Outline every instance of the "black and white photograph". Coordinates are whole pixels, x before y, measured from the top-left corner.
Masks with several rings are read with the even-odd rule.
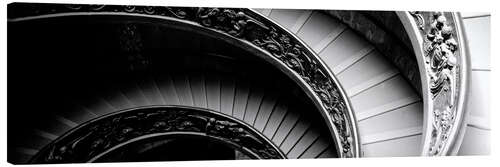
[[[326,6],[322,8],[287,8],[263,7],[176,5],[168,4],[105,4],[78,2],[67,3],[51,2],[16,2],[4,3],[6,10],[5,77],[5,108],[2,117],[6,117],[5,148],[7,164],[139,163],[158,162],[168,166],[170,162],[187,161],[224,161],[270,159],[331,159],[331,164],[342,158],[453,157],[489,157],[491,153],[491,103],[491,48],[491,11],[465,12],[447,9],[410,10],[345,9]]]

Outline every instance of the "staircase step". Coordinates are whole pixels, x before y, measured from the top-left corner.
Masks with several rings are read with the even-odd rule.
[[[221,112],[228,115],[232,115],[234,101],[235,95],[235,82],[236,82],[234,78],[230,76],[225,76],[224,79],[221,80]]]
[[[283,142],[279,144],[282,151],[286,153],[288,153],[303,136],[304,136],[311,126],[311,122],[306,119],[302,118],[300,118],[298,123],[294,125],[294,126],[290,133],[288,134]]]
[[[101,97],[96,97],[91,99],[94,99],[85,104],[82,104],[82,107],[83,106],[93,113],[94,113],[99,116],[104,115],[118,110],[121,108],[115,108],[112,104],[111,106],[111,102],[109,102]]]
[[[326,158],[335,157],[337,156],[336,149],[335,150],[334,146],[330,145],[324,152],[320,153],[320,155],[315,158]]]
[[[373,51],[374,51],[374,47],[370,45],[360,50],[356,53],[350,57],[344,60],[339,64],[333,68],[332,67],[332,72],[336,75],[345,70],[363,58],[368,55]]]
[[[331,69],[337,66],[353,56],[357,56],[359,52],[365,48],[372,46],[362,38],[357,35],[353,30],[345,28],[341,33],[329,43],[324,48],[317,51],[318,54]]]
[[[271,138],[273,142],[277,145],[280,145],[286,137],[291,131],[292,129],[299,120],[299,113],[292,110],[288,112],[284,119],[279,126],[278,130],[273,135]]]
[[[416,156],[420,156],[421,146],[422,135],[413,135],[406,137],[379,142],[368,144],[362,145],[363,156],[368,157],[393,157]]]
[[[150,105],[150,103],[147,99],[144,94],[138,87],[135,83],[131,83],[130,85],[126,86],[124,86],[121,88],[123,93],[126,97],[134,106],[134,107],[141,106],[146,106]]]
[[[220,111],[220,105],[221,101],[220,100],[221,96],[220,91],[221,93],[221,82],[219,76],[218,76],[214,74],[207,74],[205,85],[206,86],[207,100],[208,108],[216,111]]]
[[[243,120],[248,123],[252,125],[253,125],[257,114],[261,105],[264,95],[263,91],[260,86],[254,86],[251,88],[251,92],[248,99],[246,107],[245,114]]]
[[[306,133],[293,147],[287,154],[288,157],[296,159],[297,158],[301,155],[319,138],[320,134],[318,127],[312,127],[308,129]]]
[[[39,136],[49,140],[54,140],[58,138],[56,137],[60,137],[59,136],[45,131],[36,129],[35,132],[35,134]]]
[[[36,154],[39,150],[31,148],[19,147],[18,147],[14,150],[16,150],[16,152],[27,155],[32,156]]]
[[[413,104],[394,110],[378,115],[362,121],[358,123],[359,133],[363,135],[368,135],[392,131],[414,127],[423,127],[423,114],[421,111],[423,110],[422,103],[418,101],[418,103]]]
[[[188,77],[184,75],[174,75],[173,77],[173,81],[175,85],[177,95],[178,95],[181,105],[190,106],[194,106],[193,95],[192,95],[190,83]]]
[[[93,108],[92,111],[101,113],[105,113],[105,114],[117,111],[118,110],[123,110],[131,108],[135,106],[123,93],[121,90],[115,89],[117,90],[111,90],[107,92],[102,95],[104,97],[99,97],[99,103],[101,103],[101,106],[97,106],[97,108]]]
[[[311,16],[313,12],[309,10],[305,11],[304,11],[296,21],[294,25],[290,28],[290,30],[292,33],[296,33],[303,27],[306,22]]]
[[[315,140],[313,144],[303,152],[303,154],[298,157],[300,158],[305,158],[309,159],[317,157],[320,154],[327,149],[330,144],[325,138],[320,137],[316,140]]]
[[[266,136],[273,136],[276,132],[280,125],[283,121],[288,111],[288,105],[282,102],[278,102],[277,106],[274,109],[267,122],[264,128],[263,133]]]
[[[366,90],[375,86],[392,78],[396,76],[400,72],[396,69],[392,69],[390,70],[389,70],[384,73],[374,77],[362,83],[348,89],[347,90],[346,92],[349,97],[353,97],[361,93]]]
[[[206,108],[208,107],[207,100],[206,90],[205,83],[205,76],[199,73],[195,73],[190,76],[190,82],[193,95],[194,105],[197,107]]]
[[[328,45],[332,41],[346,28],[343,24],[321,12],[315,11],[310,17],[304,24],[301,29],[297,32],[297,36],[301,39],[315,51],[317,52]]]
[[[142,78],[137,80],[138,84],[137,84],[144,94],[149,102],[152,104],[161,105],[165,105],[164,100],[160,91],[157,85],[153,79],[149,77],[147,78]]]
[[[237,83],[237,88],[235,94],[235,98],[233,104],[234,102],[233,109],[233,116],[241,120],[243,120],[245,113],[246,107],[250,92],[250,87],[249,83],[244,80],[238,80]]]
[[[270,118],[270,116],[272,112],[275,107],[277,102],[277,98],[275,94],[267,94],[265,95],[260,107],[255,121],[253,125],[258,131],[263,132],[264,129]]]
[[[399,129],[401,130],[388,131],[375,134],[367,135],[361,137],[362,139],[362,145],[366,145],[370,144],[379,143],[385,141],[397,139],[411,136],[420,135],[422,134],[422,127],[411,127],[413,128]],[[405,148],[398,148],[401,149],[407,149]]]
[[[266,8],[255,8],[257,9],[253,9],[265,16],[269,16],[269,14],[270,14],[272,9]]]
[[[342,84],[343,88],[347,90],[347,94],[350,96],[354,95],[353,92],[350,92],[351,88],[354,88],[354,90],[358,91],[363,88],[363,84],[372,85],[391,77],[398,73],[398,70],[394,67],[377,52],[372,52],[372,53],[361,59],[357,62],[351,66],[350,66],[345,70],[338,73],[337,77]],[[360,87],[356,88],[357,85],[361,85]]]
[[[77,125],[78,127],[78,123],[74,122],[73,121],[61,116],[56,115],[55,118],[55,119],[61,123],[66,125],[72,128],[76,127]]]
[[[170,105],[180,105],[179,97],[178,96],[171,76],[167,74],[168,75],[166,75],[162,77],[157,77],[157,81],[159,85],[160,90],[165,100],[165,104]]]
[[[269,15],[270,18],[275,21],[282,26],[293,32],[294,30],[298,30],[303,22],[308,18],[304,19],[305,15],[308,15],[312,12],[309,10],[300,10],[280,9],[272,9],[272,10]]]
[[[399,99],[401,100],[394,101],[387,104],[382,105],[365,111],[361,111],[356,113],[356,117],[358,121],[359,122],[360,122],[367,119],[384,113],[387,112],[403,107],[413,104],[421,100],[420,97],[416,96],[410,96],[410,97]]]
[[[416,94],[407,82],[402,76],[399,75],[375,86],[355,96],[350,98],[353,108],[356,113],[360,111],[365,111],[405,98],[416,95]]]

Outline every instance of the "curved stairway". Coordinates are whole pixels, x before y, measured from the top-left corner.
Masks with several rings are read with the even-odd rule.
[[[20,162],[25,162],[39,150],[59,136],[82,123],[105,114],[129,108],[153,105],[180,105],[207,108],[238,118],[251,125],[272,141],[290,158],[326,158],[337,157],[331,137],[322,121],[317,121],[321,116],[310,113],[318,113],[300,100],[288,97],[287,90],[277,91],[279,87],[267,87],[259,78],[218,71],[207,72],[194,71],[182,73],[175,72],[150,75],[108,85],[105,92],[86,99],[96,99],[85,103],[76,100],[73,104],[74,109],[63,112],[54,112],[52,119],[42,126],[34,125],[34,133],[30,134],[15,149]],[[419,156],[423,120],[422,111],[422,101],[419,96],[393,65],[369,43],[337,20],[319,11],[302,10],[258,9],[258,11],[294,33],[321,57],[335,75],[348,95],[357,119],[361,144],[362,156]],[[171,45],[183,46],[177,41],[171,41]]]
[[[110,61],[122,61],[116,57],[107,55],[109,51],[101,51],[102,48],[114,48],[103,46],[112,41],[99,38],[111,30],[105,27],[79,25],[87,23],[76,23],[78,24],[60,25],[56,28],[34,29],[37,25],[23,27],[20,31],[22,35],[17,37],[27,46],[37,46],[31,50],[43,48],[50,52],[53,48],[35,45],[51,36],[50,33],[72,33],[76,31],[81,33],[70,37],[74,39],[87,38],[92,40],[100,39],[93,44],[75,44],[57,39],[53,40],[60,43],[50,44],[59,47],[67,44],[67,50],[74,50],[80,47],[93,48],[81,53],[75,53],[70,57],[66,57],[67,51],[63,49],[47,58],[42,58],[37,62],[32,59],[36,66],[61,58],[69,60],[58,60],[67,64],[54,64],[51,68],[57,69],[51,76],[59,79],[54,81],[47,79],[48,83],[61,81],[65,83],[52,84],[52,88],[76,92],[60,93],[60,99],[42,99],[46,101],[54,101],[54,105],[70,102],[69,105],[52,107],[48,104],[40,110],[52,113],[50,117],[38,124],[28,125],[32,132],[26,132],[15,147],[17,162],[26,162],[45,146],[70,130],[85,122],[109,113],[142,106],[161,105],[178,105],[211,109],[244,121],[260,132],[274,143],[289,158],[330,158],[337,157],[337,150],[322,118],[300,89],[293,86],[293,82],[268,64],[262,65],[261,59],[244,58],[234,48],[230,51],[218,41],[194,34],[187,34],[180,30],[163,29],[164,36],[157,45],[160,49],[153,53],[165,53],[165,55],[156,55],[151,58],[152,64],[158,63],[155,69],[137,73],[120,71],[124,62],[109,65]],[[156,25],[137,25],[138,29],[147,30],[142,39],[159,38]],[[36,79],[36,75],[46,73],[45,68],[35,72],[29,72],[24,77]],[[40,84],[23,90],[27,92],[49,89]],[[25,56],[31,51],[21,49],[18,53]],[[93,67],[85,63],[104,62]],[[49,19],[34,24],[58,21]],[[70,86],[58,88],[59,84]],[[112,30],[116,31],[116,25],[112,25]],[[223,52],[228,55],[214,54]],[[29,39],[33,39],[27,42],[23,39]],[[102,52],[96,55],[94,51]],[[42,55],[47,53],[40,51]]]
[[[35,142],[30,138],[33,145],[26,146],[30,148],[40,149],[50,141],[81,124],[96,117],[120,110],[144,106],[159,105],[176,105],[206,108],[226,114],[242,120],[262,133],[284,152],[288,158],[302,158],[335,157],[336,153],[334,147],[329,147],[332,142],[327,131],[310,116],[305,115],[309,112],[315,112],[296,104],[301,103],[285,97],[280,97],[280,93],[267,88],[259,83],[253,83],[242,76],[235,77],[227,74],[213,73],[197,73],[181,74],[177,73],[164,75],[160,77],[150,77],[138,82],[129,84],[111,91],[104,96],[96,97],[97,101],[88,103],[92,105],[77,104],[75,110],[55,116],[50,126],[38,128]],[[28,151],[20,153],[30,154]]]
[[[362,155],[366,157],[389,156],[416,156],[420,155],[421,138],[422,134],[423,114],[422,101],[420,97],[398,71],[398,69],[369,43],[355,32],[339,21],[319,10],[258,9],[254,10],[273,20],[301,38],[308,46],[320,56],[337,78],[349,97],[358,123]]]
[[[283,92],[279,92],[254,81],[250,80],[245,76],[237,76],[212,72],[185,73],[165,74],[160,76],[143,78],[137,82],[130,83],[108,91],[105,95],[95,97],[97,100],[84,104],[75,104],[75,110],[55,115],[53,120],[46,121],[51,123],[44,127],[35,128],[36,134],[24,142],[25,146],[18,148],[20,153],[27,157],[34,155],[40,149],[59,136],[85,122],[94,118],[117,111],[136,107],[156,105],[176,105],[206,108],[223,113],[244,121],[262,133],[284,152],[288,158],[307,158],[336,157],[336,151],[333,146],[328,132],[323,125],[308,113],[317,112],[300,106],[301,102],[285,97]]]

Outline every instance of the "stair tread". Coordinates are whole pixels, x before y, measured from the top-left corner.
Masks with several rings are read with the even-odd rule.
[[[301,29],[297,32],[297,36],[301,39],[308,45],[312,48],[318,48],[321,42],[326,39],[327,44],[336,37],[345,27],[343,24],[321,12],[314,11],[308,20],[304,24]],[[326,44],[321,44],[324,45]]]
[[[365,47],[370,46],[370,44],[360,37],[354,32],[350,29],[346,29],[333,41],[326,46],[325,48],[318,52],[318,54],[325,62],[330,68],[332,68],[340,64],[340,63],[354,55]]]
[[[282,142],[288,134],[292,129],[293,127],[299,119],[299,113],[297,112],[289,111],[282,122],[281,123],[278,129],[274,135],[273,133],[272,141],[278,145],[282,143]]]
[[[165,104],[170,105],[180,105],[180,102],[175,88],[171,77],[170,75],[165,75],[165,76],[160,78],[158,77],[159,80],[158,81],[160,86],[160,90],[162,93],[165,100]]]
[[[360,111],[365,111],[386,104],[402,99],[407,97],[417,95],[410,86],[402,77],[403,76],[397,76],[375,86],[361,93],[354,97],[350,98],[353,108],[355,112]]]
[[[229,76],[223,78],[221,82],[221,99],[221,112],[228,115],[232,115],[233,106],[233,102],[235,97],[235,82],[234,78],[233,78]]]
[[[295,145],[306,133],[309,128],[310,128],[311,124],[311,122],[306,120],[307,119],[300,118],[299,121],[287,135],[283,142],[279,144],[281,149],[284,151],[282,152],[288,153]]]
[[[270,18],[278,23],[284,27],[290,30],[295,26],[300,17],[303,17],[304,14],[309,12],[311,11],[305,10],[299,10],[279,9],[272,9],[272,10],[269,15]]]
[[[264,128],[263,133],[263,134],[267,136],[271,136],[276,133],[277,130],[282,121],[284,120],[286,115],[288,111],[288,107],[285,103],[281,102],[279,102],[276,107],[273,111]]]
[[[266,94],[264,97],[263,101],[260,108],[254,124],[253,124],[256,129],[262,132],[263,131],[266,124],[270,118],[270,116],[276,104],[277,100],[277,99],[276,95],[272,94]]]
[[[423,120],[422,105],[420,101],[419,103],[415,103],[392,111],[381,114],[362,121],[358,123],[358,127],[360,134],[364,135],[368,135],[386,132],[389,132],[397,130],[406,129],[414,127],[423,127]]]
[[[248,99],[244,116],[243,120],[251,125],[253,125],[257,114],[261,105],[264,95],[264,91],[262,90],[260,86],[253,86],[250,91],[250,94]]]
[[[416,135],[414,136],[410,136],[392,140],[370,144],[362,145],[362,151],[364,156],[371,157],[390,157],[413,156],[420,156],[421,147],[420,147],[422,135]]]
[[[314,141],[314,143],[307,149],[304,152],[299,158],[313,158],[317,157],[321,153],[327,149],[330,144],[325,138],[323,138],[319,137],[318,140]]]
[[[313,128],[309,128],[306,133],[293,147],[289,152],[287,155],[288,157],[293,158],[297,158],[307,150],[313,143],[315,141],[319,138],[320,134],[318,127],[311,127]]]
[[[192,90],[193,95],[194,105],[197,107],[207,108],[207,98],[205,86],[205,77],[201,74],[197,73],[190,75],[190,82]]]
[[[239,80],[237,83],[237,89],[236,89],[234,102],[233,109],[233,116],[241,120],[243,120],[245,113],[247,102],[249,97],[250,89],[249,83],[248,83],[243,80]]]
[[[181,105],[191,106],[195,106],[194,105],[193,97],[189,80],[187,76],[183,75],[174,75],[173,77],[173,81],[175,85],[176,91],[180,101]]]

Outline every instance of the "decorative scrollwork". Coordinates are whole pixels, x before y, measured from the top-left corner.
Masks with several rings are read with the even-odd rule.
[[[287,67],[299,75],[304,82],[314,91],[314,95],[321,100],[320,103],[328,116],[333,122],[332,128],[338,135],[338,139],[341,157],[354,157],[359,155],[359,147],[357,147],[357,135],[355,132],[355,124],[352,111],[349,108],[346,101],[343,97],[341,90],[336,84],[335,80],[328,72],[328,68],[321,64],[319,59],[305,45],[300,42],[290,33],[268,20],[248,9],[234,8],[214,8],[192,7],[170,7],[124,6],[108,5],[99,9],[99,12],[122,12],[161,16],[169,17],[197,23],[201,26],[225,33],[241,40],[247,41],[264,50],[277,59]],[[75,12],[75,10],[82,12],[96,12],[95,10],[89,11],[87,5],[83,5],[78,8],[71,8],[71,10],[61,5],[52,5],[46,14],[66,12]],[[30,14],[11,17],[24,17]],[[48,6],[33,6],[41,8]]]
[[[457,91],[458,70],[459,66],[457,55],[458,45],[454,37],[454,28],[447,22],[447,18],[443,12],[410,12],[414,17],[424,36],[424,41],[423,45],[424,53],[424,58],[429,81],[429,92],[431,93],[433,102],[432,107],[432,129],[430,133],[431,139],[429,145],[428,155],[439,155],[443,150],[444,145],[449,141],[447,140],[451,133],[451,128],[453,127],[457,113],[456,105]],[[424,14],[428,16],[428,25],[425,24],[425,18]]]
[[[58,139],[46,147],[31,161],[35,163],[66,163],[85,162],[108,150],[113,147],[132,139],[151,134],[170,132],[196,132],[205,134],[228,142],[235,143],[244,148],[250,149],[258,158],[269,159],[280,159],[285,158],[283,154],[265,138],[260,135],[248,125],[244,124],[229,117],[215,112],[202,109],[166,106],[164,107],[154,107],[134,109],[102,117],[84,124],[69,133]]]
[[[424,29],[425,21],[421,13],[422,12],[416,11],[410,11],[409,13],[415,18],[416,22],[417,25],[419,29],[423,31]]]

